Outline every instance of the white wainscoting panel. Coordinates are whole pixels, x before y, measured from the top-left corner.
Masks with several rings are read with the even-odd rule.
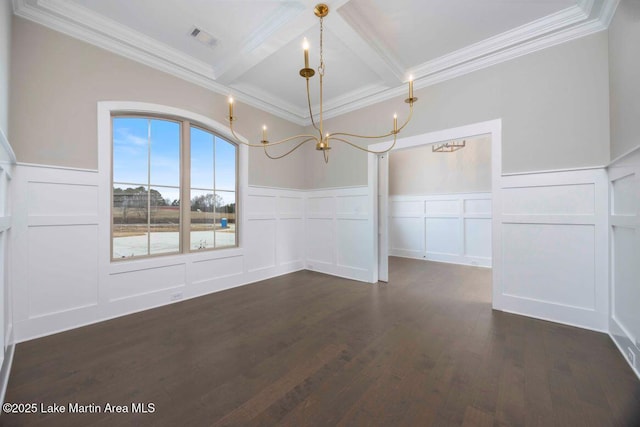
[[[610,335],[636,374],[640,379],[640,148],[615,162],[609,167],[610,203],[609,221],[610,225],[611,265],[610,283],[611,287],[611,315],[609,323]]]
[[[602,169],[574,171],[510,175],[502,177],[502,211],[498,213],[501,228],[502,250],[500,262],[503,270],[498,282],[494,284],[494,307],[505,311],[606,332],[609,300],[607,286],[608,265],[607,222],[606,210],[607,202],[606,172]]]
[[[73,324],[82,324],[85,318],[96,316],[99,310],[98,242],[99,238],[98,193],[98,177],[96,172],[89,171],[17,165],[15,172],[15,190],[14,197],[15,223],[12,243],[16,255],[13,260],[15,288],[13,298],[16,341],[21,341],[26,329],[33,328],[37,330],[53,327],[52,333],[57,330],[56,319],[65,318],[67,322],[73,318]],[[76,323],[75,313],[83,313],[84,318]]]
[[[594,227],[590,225],[522,224],[504,224],[502,229],[503,245],[503,295],[589,310],[595,310],[595,270],[593,261],[595,257]]]
[[[315,270],[317,265],[318,271],[329,269],[335,263],[334,259],[335,247],[335,235],[334,220],[331,218],[321,218],[312,216],[307,218],[306,233],[306,267],[311,270]],[[324,265],[321,269],[320,265]]]
[[[245,263],[246,267],[249,272],[255,272],[261,270],[273,268],[276,266],[276,248],[273,243],[276,242],[276,218],[262,218],[250,217],[247,223],[245,232],[249,236],[253,236],[250,239],[252,243],[245,253],[247,257]]]
[[[377,281],[376,259],[369,249],[373,247],[373,241],[376,231],[372,215],[373,197],[368,187],[362,187],[313,190],[306,193],[306,269],[366,282]]]
[[[245,248],[245,272],[251,273],[248,277],[253,281],[304,269],[304,191],[249,187],[247,195],[247,212]],[[259,209],[251,208],[260,205]]]
[[[389,225],[390,233],[389,255],[468,265],[491,267],[491,208],[492,200],[491,193],[471,193],[469,194],[449,194],[422,196],[391,196]]]
[[[362,237],[367,235],[370,231],[368,228],[369,225],[366,220],[353,220],[341,218],[337,221],[336,259],[338,267],[353,268],[362,271],[367,271],[369,268],[370,258],[368,253],[361,250],[362,241]]]
[[[276,244],[277,264],[280,265],[296,264],[301,265],[304,261],[305,242],[304,239],[304,220],[301,216],[296,218],[290,217],[281,218],[278,223],[278,235],[275,240]],[[300,213],[304,207],[302,198],[299,207],[301,208]]]
[[[464,218],[464,247],[465,251],[464,255],[471,258],[480,258],[491,259],[492,254],[491,241],[492,237],[491,232],[491,221],[488,221],[482,218]],[[488,215],[490,213],[484,212],[483,213]]]
[[[399,256],[411,258],[423,258],[425,250],[425,222],[424,218],[420,217],[392,216],[390,222],[390,243],[389,254],[393,256]]]
[[[30,285],[28,289],[28,318],[34,318],[98,304],[98,278],[97,274],[98,256],[98,236],[97,225],[70,224],[68,225],[30,226],[27,233],[28,256],[27,261],[27,281]]]
[[[96,215],[98,207],[98,194],[96,185],[86,185],[44,182],[29,182],[27,191],[28,193],[28,214],[30,217],[39,216],[69,216]],[[65,203],[60,203],[61,199]]]
[[[16,194],[15,199],[16,222],[12,239],[16,255],[13,260],[16,288],[13,296],[16,341],[22,341],[184,299],[191,298],[302,269],[305,264],[305,193],[301,191],[241,186],[239,207],[245,207],[239,214],[239,231],[241,247],[220,250],[111,262],[109,253],[110,239],[110,183],[108,177],[96,171],[18,164],[15,173]]]
[[[503,195],[503,214],[522,215],[594,215],[595,188],[593,182],[588,184],[550,185],[535,187],[504,188]]]
[[[186,286],[185,280],[186,274],[186,262],[173,265],[114,273],[110,275],[108,285],[109,301],[113,302],[139,296],[148,295],[152,293],[165,291],[169,290],[174,291]]]
[[[197,260],[192,263],[189,271],[190,275],[187,281],[193,285],[211,286],[215,286],[219,280],[236,276],[243,275],[243,257],[235,255],[221,258]]]

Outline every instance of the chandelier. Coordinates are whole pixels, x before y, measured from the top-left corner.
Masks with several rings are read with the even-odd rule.
[[[466,146],[466,139],[461,142],[452,141],[440,144],[434,144],[432,147],[432,152],[454,152],[463,148]]]
[[[267,157],[271,159],[280,159],[290,154],[308,142],[314,141],[316,150],[322,151],[325,163],[328,163],[332,140],[344,143],[356,149],[370,153],[379,154],[388,152],[395,146],[397,136],[413,117],[413,104],[419,99],[413,95],[413,78],[409,77],[409,95],[405,101],[409,106],[409,113],[405,122],[399,128],[397,115],[393,114],[393,128],[390,132],[380,135],[365,135],[341,132],[325,132],[323,117],[323,79],[325,72],[325,66],[323,54],[323,19],[329,14],[329,8],[326,4],[320,3],[315,6],[314,13],[320,20],[320,42],[319,47],[320,63],[317,69],[319,77],[319,110],[318,121],[316,122],[311,106],[310,86],[309,81],[317,72],[309,66],[309,45],[305,37],[303,44],[304,56],[304,67],[299,71],[300,76],[306,79],[306,85],[307,101],[311,123],[317,134],[299,134],[277,141],[272,142],[267,139],[267,126],[262,126],[262,140],[257,144],[245,142],[236,135],[233,125],[237,119],[233,113],[234,99],[229,96],[229,128],[236,142],[252,147],[262,147]],[[373,151],[352,142],[349,138],[364,139],[380,139],[393,137],[393,142],[386,150]],[[271,155],[266,148],[294,141],[300,141],[282,155]]]

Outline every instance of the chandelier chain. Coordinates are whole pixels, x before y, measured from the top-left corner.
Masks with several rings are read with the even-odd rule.
[[[323,55],[323,19],[321,16],[320,21],[320,64],[318,68],[319,75],[324,76],[325,69],[325,65]]]

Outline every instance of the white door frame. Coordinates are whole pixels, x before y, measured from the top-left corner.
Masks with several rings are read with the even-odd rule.
[[[389,217],[388,210],[388,202],[389,190],[388,186],[389,166],[389,153],[385,153],[377,156],[378,164],[378,194],[376,198],[377,202],[378,222],[378,246],[377,250],[378,258],[378,280],[384,282],[388,282],[389,231],[388,226],[388,221]]]
[[[398,139],[392,151],[474,136],[487,134],[491,135],[492,208],[492,258],[493,294],[492,303],[494,309],[501,309],[500,295],[501,259],[501,228],[498,214],[501,210],[502,146],[502,119],[488,121]],[[369,153],[369,166],[370,170],[368,184],[370,193],[375,204],[374,211],[370,214],[375,218],[379,209],[378,204],[379,197],[378,190],[378,175],[371,172],[378,172],[377,161],[377,156]],[[371,145],[367,148],[373,150],[382,150],[388,147],[391,141],[386,141],[381,143]],[[382,237],[374,239],[375,253],[379,254],[379,241],[389,241]],[[382,260],[376,255],[375,260],[374,271],[379,271]],[[388,229],[375,230],[376,238],[379,233],[388,233]],[[388,186],[386,194],[380,194],[381,199],[388,201]],[[380,168],[379,172],[384,173],[384,168]],[[380,179],[388,182],[388,177]],[[385,191],[381,187],[380,191]]]

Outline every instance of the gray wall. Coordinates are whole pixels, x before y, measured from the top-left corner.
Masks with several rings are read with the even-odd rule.
[[[634,0],[621,0],[609,28],[609,62],[610,84],[611,144],[611,158],[614,159],[640,145],[640,11],[640,1]]]
[[[491,192],[491,142],[490,135],[472,138],[467,138],[465,147],[454,152],[447,153],[433,152],[431,145],[417,147],[391,152],[389,158],[389,195],[422,195],[485,192]]]
[[[92,169],[97,168],[97,101],[108,100],[150,102],[184,109],[210,117],[223,123],[228,110],[226,97],[180,79],[20,18],[14,17],[11,65],[11,138],[18,162],[22,162]],[[260,150],[250,150],[249,183],[255,185],[301,188],[304,169],[304,154],[300,152],[291,157],[275,162],[266,158]],[[238,104],[234,111],[239,118],[237,132],[250,139],[259,139],[263,122],[268,124],[271,139],[300,132],[301,127],[249,106]]]
[[[603,32],[528,55],[436,85],[416,91],[418,98],[414,119],[401,136],[414,135],[497,118],[503,118],[503,173],[606,165],[609,160],[609,93],[607,32]],[[11,65],[11,138],[18,161],[84,168],[97,168],[96,102],[100,100],[121,100],[151,102],[182,108],[223,121],[227,111],[226,97],[22,19],[14,17]],[[266,159],[259,150],[250,150],[250,184],[294,188],[315,188],[366,185],[366,154],[335,143],[330,153],[330,161],[327,166],[311,144],[285,159],[276,162]],[[392,127],[392,114],[398,112],[401,120],[407,113],[401,98],[372,106],[326,121],[327,131],[388,132]],[[237,104],[236,113],[240,118],[238,131],[249,138],[259,137],[260,125],[267,123],[271,140],[301,132],[300,127],[249,106]]]
[[[400,136],[415,135],[499,118],[503,119],[502,157],[504,173],[598,166],[605,166],[609,161],[609,97],[607,32],[602,32],[531,54],[417,91],[418,100],[413,120]],[[367,181],[367,159],[362,153],[335,143],[329,165],[325,166],[319,155],[309,158],[306,184],[313,188],[365,185]],[[328,132],[338,131],[365,132],[372,134],[388,132],[392,127],[392,114],[397,111],[401,120],[406,114],[406,106],[400,98],[392,102],[381,103],[326,121],[325,126]]]
[[[0,128],[4,134],[8,137],[8,129],[9,115],[8,111],[9,97],[9,65],[11,38],[12,4],[9,0],[0,1]]]

